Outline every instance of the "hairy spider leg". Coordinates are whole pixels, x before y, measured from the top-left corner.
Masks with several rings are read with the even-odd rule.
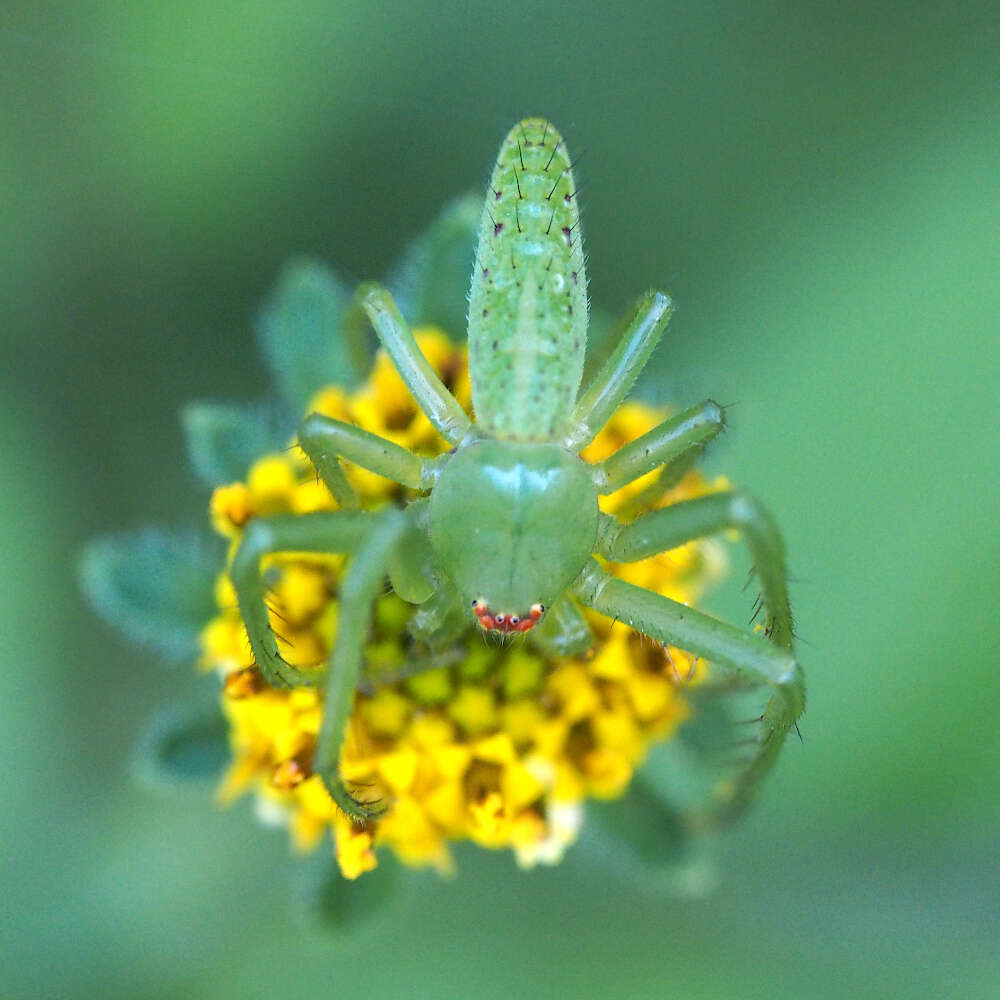
[[[602,536],[600,554],[615,562],[634,562],[677,547],[692,540],[733,528],[738,529],[745,540],[754,560],[756,572],[760,580],[765,614],[765,634],[777,645],[791,650],[793,641],[793,624],[787,589],[787,578],[782,540],[771,517],[755,499],[740,491],[713,494],[677,503],[646,514],[627,526],[622,526],[614,533],[605,532]]]
[[[453,445],[459,444],[471,428],[470,420],[457,401],[445,386],[421,352],[410,328],[399,311],[391,295],[385,288],[373,283],[366,283],[359,287],[356,296],[373,326],[380,341],[417,404],[440,434]]]
[[[364,511],[338,511],[256,518],[248,523],[231,564],[229,571],[256,665],[267,683],[279,689],[303,686],[317,687],[323,680],[322,670],[298,668],[286,662],[280,654],[270,620],[266,603],[266,591],[260,564],[263,557],[276,552],[353,553],[370,530],[375,514]]]
[[[401,542],[407,530],[408,520],[403,512],[389,507],[378,512],[372,529],[356,551],[341,588],[336,639],[326,686],[324,710],[314,760],[314,770],[320,774],[332,798],[349,817],[361,822],[375,818],[386,811],[385,804],[360,802],[352,796],[339,775],[339,759],[362,670],[365,640],[370,627],[374,602],[380,593],[391,553]]]
[[[688,468],[690,456],[720,433],[725,425],[724,410],[712,400],[706,400],[666,420],[593,467],[594,480],[601,494],[610,494],[652,471],[658,466],[664,466],[663,482],[670,482],[677,467]]]
[[[326,483],[329,470],[336,468],[342,474],[338,460],[345,459],[363,468],[415,490],[426,491],[432,488],[448,456],[437,459],[426,459],[380,436],[355,426],[318,413],[311,413],[299,425],[298,442]]]
[[[760,579],[765,610],[765,638],[731,626],[657,594],[618,580],[593,563],[581,575],[574,588],[583,602],[599,612],[618,619],[665,644],[676,646],[738,673],[754,683],[766,685],[773,689],[760,721],[756,751],[734,781],[717,791],[718,801],[695,820],[707,826],[733,821],[742,813],[775,760],[787,734],[805,709],[804,676],[792,650],[794,636],[782,542],[772,519],[758,503],[743,493],[712,494],[655,511],[626,526],[603,525],[598,554],[613,561],[632,562],[730,528],[739,528],[749,547]]]
[[[802,713],[805,701],[803,674],[791,651],[655,593],[627,583],[604,572],[595,562],[581,576],[574,588],[583,602],[606,616],[619,620],[658,641],[707,658],[714,664],[733,670],[751,682],[768,686],[773,690],[762,716],[756,751],[733,780],[717,787],[716,802],[690,817],[691,827],[707,829],[735,821],[750,803],[760,782],[776,760],[787,733]]]
[[[343,458],[377,474],[416,490],[426,491],[431,489],[451,456],[445,455],[430,459],[421,457],[381,437],[354,426],[313,412],[305,418],[299,428],[298,438],[300,446],[325,479],[324,470],[339,466],[339,459]],[[423,531],[412,531],[408,538],[408,544],[396,550],[389,562],[389,574],[394,590],[405,601],[418,606],[428,600],[441,587],[428,578],[428,570],[433,564],[433,556]],[[407,510],[415,525],[422,524],[426,513],[426,499],[410,501]]]
[[[631,389],[636,379],[649,359],[669,320],[672,310],[672,303],[669,297],[657,291],[648,291],[637,300],[624,323],[624,332],[615,349],[596,374],[576,404],[570,418],[568,432],[562,444],[570,451],[578,452],[588,445],[607,422]]]
[[[320,774],[332,798],[350,817],[363,822],[382,812],[353,798],[339,777],[339,756],[362,668],[364,641],[370,625],[373,604],[380,591],[393,551],[400,546],[412,525],[406,513],[390,507],[376,512],[321,512],[257,519],[249,523],[232,563],[230,573],[256,663],[266,681],[274,687],[321,686],[325,688],[323,719],[314,758],[314,770]],[[274,552],[346,553],[353,557],[341,585],[337,633],[328,669],[305,670],[291,666],[281,658],[269,619],[260,564],[263,557]]]
[[[357,494],[347,477],[336,454],[318,453],[314,455],[303,442],[302,427],[299,429],[299,445],[312,462],[317,473],[335,500],[341,510],[360,510],[360,502]]]
[[[686,473],[695,466],[701,453],[707,445],[707,441],[702,444],[687,450],[665,465],[651,482],[615,509],[615,516],[621,523],[628,523],[659,505],[666,494],[680,483]]]
[[[427,490],[432,487],[443,463],[423,459],[385,439],[354,426],[313,412],[299,426],[299,443],[342,510],[358,509],[358,497],[347,479],[339,461],[343,458],[413,489]],[[454,444],[464,437],[470,426],[468,418],[421,353],[413,335],[388,292],[373,283],[358,288],[349,310],[352,314],[362,310],[367,316],[413,398],[443,436]]]

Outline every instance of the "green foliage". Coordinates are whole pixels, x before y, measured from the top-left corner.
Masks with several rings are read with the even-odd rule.
[[[710,685],[687,694],[695,709],[669,742],[654,744],[623,800],[594,803],[588,812],[588,822],[583,833],[583,844],[605,864],[647,891],[660,891],[682,896],[702,896],[713,889],[716,881],[713,841],[706,831],[698,829],[697,818],[711,812],[717,783],[731,778],[734,758],[739,756],[739,743],[746,738],[745,728],[733,720],[753,717],[760,711],[761,691],[748,688],[722,695]]]
[[[276,385],[284,398],[298,412],[304,410],[311,396],[324,385],[332,383],[348,386],[356,383],[356,366],[349,354],[343,331],[343,319],[352,294],[337,276],[323,264],[310,258],[300,258],[290,262],[282,272],[258,320],[257,331],[262,351],[273,372]]]
[[[266,403],[254,404],[238,404],[197,401],[182,407],[181,418],[189,460],[194,471],[202,482],[210,486],[242,479],[254,460],[287,444],[291,421],[282,417],[277,407]]]
[[[79,570],[82,588],[98,614],[130,639],[153,648],[157,652],[173,660],[189,659],[197,653],[197,636],[214,612],[213,590],[214,576],[221,564],[219,546],[194,533],[173,533],[160,529],[148,528],[136,532],[104,536],[91,541],[82,552]]]
[[[402,258],[391,272],[387,282],[404,317],[413,325],[437,325],[457,342],[465,337],[467,328],[468,294],[482,207],[482,196],[467,194],[448,203],[426,231],[413,241]]]
[[[1000,441],[994,418],[1000,173],[996,4],[689,4],[627,11],[605,4],[510,4],[489,18],[475,5],[352,4],[243,5],[7,4],[2,49],[12,99],[4,102],[4,307],[0,450],[6,450],[3,539],[9,570],[5,619],[19,665],[7,670],[0,728],[5,737],[3,992],[8,997],[323,997],[345,981],[372,996],[666,997],[821,1000],[1000,996],[997,780],[1000,628],[996,517]],[[161,349],[177,330],[258,301],[261,245],[315,247],[367,196],[385,221],[336,234],[355,261],[385,254],[401,175],[414,167],[407,143],[427,143],[437,168],[428,198],[477,178],[478,155],[522,97],[576,121],[594,261],[595,292],[615,311],[638,282],[663,284],[682,308],[650,374],[680,407],[708,395],[737,403],[729,475],[755,484],[781,513],[798,582],[793,593],[813,668],[814,707],[751,822],[728,842],[725,887],[707,906],[646,899],[568,857],[560,868],[518,875],[506,856],[469,850],[458,881],[429,884],[411,914],[392,910],[372,938],[321,944],[304,936],[281,904],[288,862],[283,839],[246,828],[242,811],[217,817],[138,794],[124,782],[108,712],[83,706],[113,703],[118,736],[150,702],[145,684],[121,681],[119,658],[63,581],[67,539],[89,521],[80,508],[115,509],[128,471],[109,474],[125,428],[163,441],[173,418],[149,401],[177,397],[197,355]],[[160,462],[161,506],[189,504],[191,485]],[[214,357],[246,355],[246,332],[231,324],[211,346]],[[714,606],[750,617],[738,585]],[[65,437],[99,394],[102,414]],[[163,361],[137,373],[137,356]]]
[[[399,898],[405,886],[400,877],[400,864],[390,852],[382,851],[379,855],[377,868],[356,880],[345,880],[329,851],[320,851],[299,863],[296,873],[295,900],[304,922],[320,930],[341,933],[352,932],[374,918],[385,919],[387,911]],[[409,871],[406,882],[412,884],[415,875]]]
[[[736,696],[718,694],[708,684],[706,690],[696,688],[685,695],[691,706],[691,716],[679,728],[671,740],[653,747],[636,780],[662,803],[693,816],[701,812],[711,801],[715,787],[719,782],[732,777],[733,764],[748,747],[739,745],[753,736],[750,724],[742,725],[733,721],[736,716],[750,720],[759,714],[766,693],[758,688]]]
[[[137,743],[134,755],[134,771],[145,783],[160,787],[195,782],[215,782],[229,759],[228,725],[216,702],[212,701],[202,706],[172,706],[161,711],[148,722]]]
[[[706,838],[695,834],[688,828],[683,814],[638,778],[633,781],[624,798],[611,802],[596,802],[588,805],[588,819],[582,834],[582,847],[601,861],[606,867],[627,878],[642,890],[688,896],[702,896],[714,887],[715,873]]]

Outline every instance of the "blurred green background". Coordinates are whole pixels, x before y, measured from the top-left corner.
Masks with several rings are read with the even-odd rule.
[[[8,657],[0,685],[5,774],[0,785],[0,995],[12,997],[304,997],[344,995],[455,997],[998,997],[1000,932],[997,513],[1000,118],[994,4],[532,3],[29,3],[8,0],[0,14],[0,550],[9,569],[0,632]],[[186,669],[165,670],[95,620],[78,594],[73,564],[82,542],[100,532],[152,522],[198,524],[207,500],[185,468],[176,410],[189,398],[247,399],[264,391],[264,371],[252,346],[252,317],[283,261],[301,251],[325,257],[351,279],[380,275],[449,197],[482,185],[504,130],[525,113],[550,115],[579,157],[593,301],[615,313],[649,284],[669,289],[680,306],[655,361],[661,382],[679,402],[734,401],[733,429],[708,462],[763,497],[786,531],[810,690],[803,745],[792,742],[751,817],[722,841],[720,889],[697,902],[646,893],[575,850],[558,869],[519,874],[508,854],[463,853],[457,881],[416,876],[417,892],[352,934],[314,931],[296,918],[288,887],[299,876],[282,835],[257,827],[247,805],[217,813],[206,794],[159,798],[128,780],[130,750],[144,717],[192,683]],[[731,586],[714,605],[740,620],[751,600]]]

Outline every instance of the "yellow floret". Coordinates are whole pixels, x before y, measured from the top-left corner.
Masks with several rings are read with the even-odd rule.
[[[450,841],[468,838],[485,847],[513,849],[521,866],[557,862],[580,828],[583,799],[622,795],[653,740],[668,738],[689,710],[682,694],[686,684],[700,682],[707,668],[680,651],[663,648],[588,612],[596,640],[589,656],[549,659],[524,640],[501,648],[485,644],[476,630],[459,639],[446,666],[407,676],[412,654],[407,628],[413,608],[391,593],[377,601],[366,651],[366,674],[374,690],[358,695],[339,767],[340,777],[364,799],[383,798],[387,811],[362,827],[340,813],[311,764],[323,711],[316,689],[272,690],[255,670],[231,584],[223,575],[215,586],[219,613],[202,631],[202,664],[226,678],[222,694],[234,759],[217,795],[225,803],[250,788],[284,818],[296,848],[309,851],[331,836],[342,873],[353,880],[376,866],[379,848],[389,847],[407,864],[451,871]],[[266,559],[271,617],[283,655],[292,662],[321,668],[334,644],[344,557],[289,553]],[[211,522],[235,546],[252,516],[336,509],[336,503],[304,457],[293,449],[255,461],[245,482],[218,487],[211,500]],[[380,352],[368,381],[352,393],[332,386],[316,394],[309,409],[352,423],[426,455],[442,454],[448,447],[417,408],[388,358]],[[713,543],[696,543],[633,565],[607,567],[614,574],[684,602],[694,601],[723,563]],[[623,405],[583,454],[597,461],[654,427],[666,414],[638,403]],[[471,401],[465,354],[436,330],[416,331],[420,348],[466,409]],[[345,463],[346,473],[366,506],[406,501],[402,487]],[[693,471],[656,503],[671,503],[726,487],[723,479],[709,484]],[[607,511],[638,495],[651,476],[601,501]]]

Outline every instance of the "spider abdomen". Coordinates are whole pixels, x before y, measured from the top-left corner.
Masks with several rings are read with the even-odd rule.
[[[469,328],[470,372],[477,423],[495,437],[523,440],[552,440],[566,427],[580,384],[586,347],[587,291],[576,190],[564,141],[549,122],[540,118],[527,118],[513,128],[502,145],[487,191],[470,296]]]

